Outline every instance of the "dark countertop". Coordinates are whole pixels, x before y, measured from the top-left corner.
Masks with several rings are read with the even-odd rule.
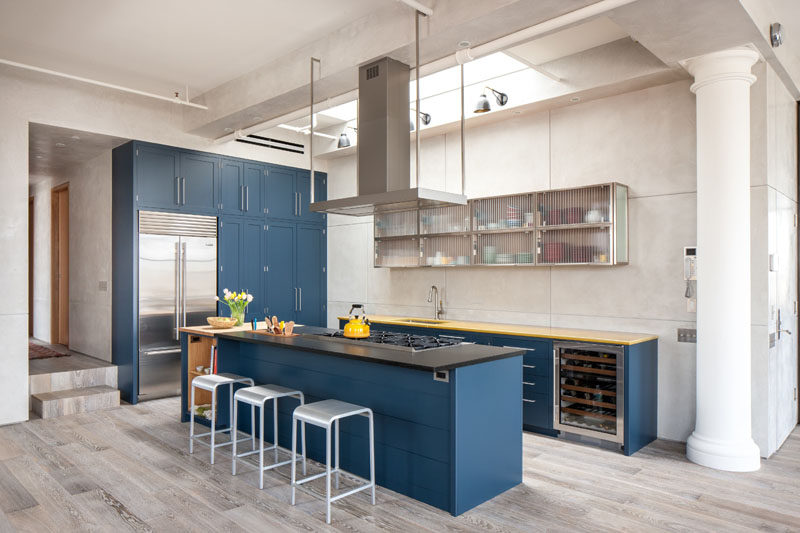
[[[346,343],[320,336],[337,330],[317,327],[304,326],[294,329],[298,336],[288,337],[266,335],[245,331],[218,334],[218,338],[258,344],[276,345],[285,348],[377,363],[428,371],[445,370],[516,356],[523,355],[524,350],[467,343],[415,352],[408,352],[385,347],[379,344],[363,342]]]

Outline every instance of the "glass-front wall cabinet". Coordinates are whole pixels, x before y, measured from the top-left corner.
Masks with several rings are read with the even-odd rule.
[[[472,199],[465,206],[452,206],[376,214],[374,218],[375,252],[375,267],[501,266],[505,265],[532,266],[584,265],[607,266],[628,263],[628,187],[617,183],[607,183],[576,188]]]

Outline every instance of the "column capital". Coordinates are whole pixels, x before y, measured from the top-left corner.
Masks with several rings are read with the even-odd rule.
[[[695,82],[689,89],[695,93],[704,86],[722,81],[744,81],[751,85],[757,78],[751,74],[751,67],[760,59],[760,55],[753,49],[745,47],[741,47],[714,52],[682,61],[681,63],[688,72],[694,76]]]

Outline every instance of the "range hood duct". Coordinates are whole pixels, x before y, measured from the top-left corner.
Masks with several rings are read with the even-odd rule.
[[[410,67],[387,56],[359,68],[357,171],[358,182],[357,196],[312,203],[310,207],[311,211],[354,216],[362,216],[421,208],[465,204],[467,196],[417,187],[410,188],[409,95]]]

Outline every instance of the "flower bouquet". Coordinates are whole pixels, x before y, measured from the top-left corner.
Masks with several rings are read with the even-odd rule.
[[[244,323],[245,311],[249,303],[253,301],[253,296],[245,291],[239,292],[230,292],[227,288],[223,290],[223,299],[215,297],[216,300],[225,304],[229,307],[231,317],[236,319],[236,326],[240,326]]]

